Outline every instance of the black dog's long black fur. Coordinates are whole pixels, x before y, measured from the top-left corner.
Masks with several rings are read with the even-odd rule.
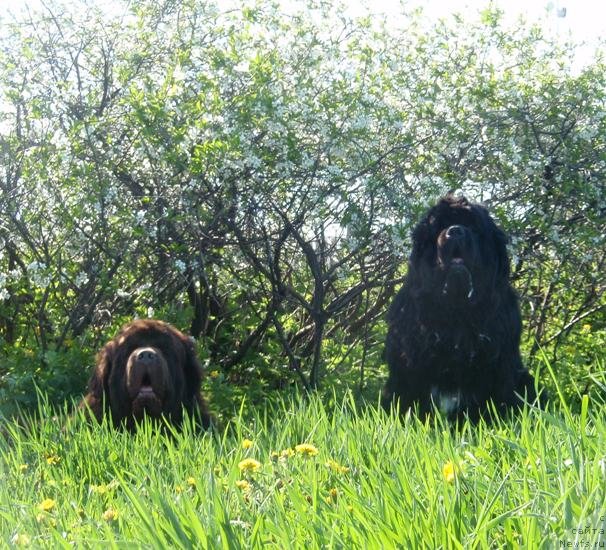
[[[398,401],[401,413],[414,406],[422,416],[437,408],[451,420],[467,416],[475,420],[495,409],[498,413],[536,398],[533,379],[522,364],[519,349],[521,330],[521,318],[517,297],[509,281],[509,260],[506,249],[506,235],[495,223],[486,209],[463,198],[448,195],[428,211],[413,231],[413,247],[405,281],[388,311],[388,333],[384,353],[390,372],[383,393],[383,407],[389,408]]]

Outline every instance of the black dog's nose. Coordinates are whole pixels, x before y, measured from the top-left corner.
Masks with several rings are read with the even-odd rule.
[[[453,226],[448,227],[446,231],[445,235],[447,239],[456,239],[461,238],[464,236],[465,232],[465,228],[461,225],[451,225]]]
[[[137,357],[137,361],[141,363],[148,365],[157,362],[157,355],[155,351],[150,349],[145,349],[138,352]]]

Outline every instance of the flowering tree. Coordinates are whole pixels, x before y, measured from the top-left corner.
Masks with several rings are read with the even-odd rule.
[[[157,315],[189,325],[192,334],[203,341],[209,360],[233,380],[261,377],[280,386],[289,379],[314,388],[326,374],[334,381],[355,370],[363,384],[369,372],[379,372],[383,313],[404,272],[410,228],[428,204],[450,189],[487,202],[513,238],[514,278],[523,299],[530,355],[546,345],[557,355],[588,327],[604,330],[605,193],[604,184],[604,67],[600,58],[576,74],[571,68],[573,48],[556,46],[535,27],[505,29],[498,12],[488,10],[472,22],[456,18],[427,29],[417,13],[405,15],[400,29],[378,18],[349,18],[330,3],[318,2],[284,13],[277,4],[257,5],[227,12],[211,1],[169,2],[137,1],[122,20],[54,5],[14,23],[5,23],[0,58],[2,90],[0,137],[0,333],[6,361],[0,367],[1,387],[16,392],[16,381],[44,366],[43,372],[78,382],[71,371],[121,322],[135,315]]]

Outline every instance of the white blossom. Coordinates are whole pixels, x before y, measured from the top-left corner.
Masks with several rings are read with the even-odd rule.
[[[45,264],[41,262],[33,261],[27,266],[27,270],[30,277],[31,283],[40,288],[46,288],[50,283],[50,275],[44,271],[48,268]]]
[[[88,276],[85,272],[80,272],[75,279],[74,283],[75,281],[76,286],[80,286],[85,284],[89,281],[89,277]]]

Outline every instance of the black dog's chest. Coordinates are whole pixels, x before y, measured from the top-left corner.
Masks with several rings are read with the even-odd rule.
[[[428,335],[429,339],[425,347],[426,353],[423,361],[426,379],[433,381],[429,388],[430,398],[434,406],[442,412],[446,417],[455,417],[463,411],[475,405],[483,399],[481,386],[490,374],[486,372],[486,366],[490,364],[496,352],[489,336],[469,326],[464,326],[457,330],[452,328],[442,331],[435,330]]]
[[[446,329],[442,327],[429,328],[424,326],[422,332],[423,346],[427,359],[434,364],[435,368],[445,374],[449,371],[469,370],[479,363],[483,364],[497,353],[493,345],[493,340],[490,336],[475,328],[464,325],[457,329],[451,327]]]

